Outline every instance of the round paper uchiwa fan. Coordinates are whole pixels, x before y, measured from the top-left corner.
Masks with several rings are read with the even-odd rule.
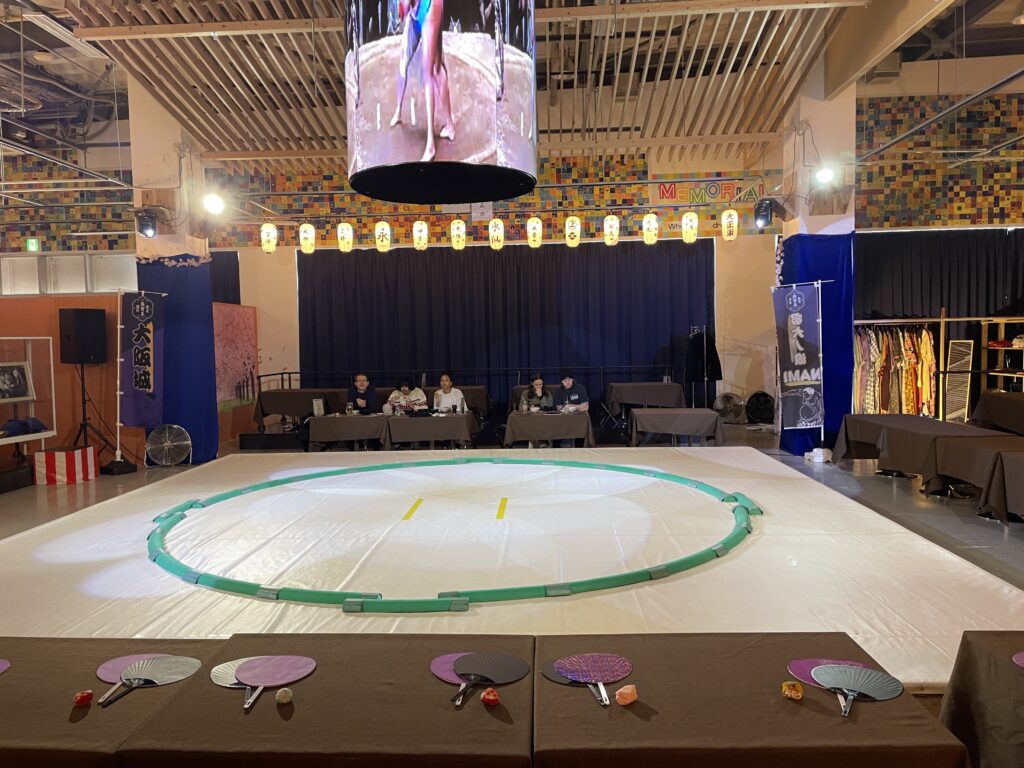
[[[843,665],[822,665],[814,668],[811,673],[815,681],[823,687],[846,696],[841,715],[848,717],[852,708],[853,702],[856,698],[865,698],[880,701],[896,698],[902,694],[903,686],[897,679],[884,672],[868,668]]]
[[[853,660],[822,658],[806,658],[791,660],[787,666],[788,672],[801,682],[805,684],[823,688],[811,675],[813,669],[820,666],[849,666],[867,668],[868,665]]]
[[[213,683],[221,687],[238,689],[247,688],[246,684],[237,680],[236,673],[238,667],[255,657],[245,657],[222,663],[216,666],[210,671],[210,678]]]
[[[633,672],[633,665],[629,660],[614,654],[600,653],[575,654],[556,660],[554,664],[555,672],[572,681],[588,684],[601,706],[610,706],[610,700],[604,685],[624,679]]]
[[[202,666],[198,659],[184,656],[159,656],[135,662],[124,669],[120,676],[125,688],[115,695],[101,702],[100,706],[104,707],[108,706],[137,688],[155,687],[172,684],[188,678]]]
[[[253,706],[265,688],[287,685],[302,679],[313,673],[317,665],[316,660],[310,657],[293,655],[275,655],[251,658],[237,668],[235,673],[238,681],[255,689],[243,703],[243,709],[248,710]]]
[[[599,704],[603,706],[605,705],[599,689],[593,685],[568,679],[562,675],[556,670],[554,661],[549,661],[540,666],[540,671],[542,676],[551,681],[558,684],[573,687],[584,687],[589,689]]]
[[[1,675],[11,668],[11,662],[6,659],[0,659],[0,675]]]
[[[131,654],[110,659],[101,664],[96,671],[97,678],[113,686],[98,699],[97,703],[101,705],[122,687],[122,672],[129,666],[136,662],[152,658],[167,656],[169,654]]]
[[[454,671],[463,683],[459,690],[451,699],[458,707],[462,702],[463,698],[475,686],[483,684],[492,685],[501,685],[515,682],[526,676],[529,672],[530,668],[528,663],[519,658],[500,654],[470,653],[454,661]]]
[[[183,427],[172,424],[166,424],[155,427],[146,440],[146,452],[148,459],[158,466],[174,466],[181,463],[191,454],[192,448],[191,438],[188,433]]]
[[[1013,662],[1018,666],[1024,668],[1024,651],[1021,651],[1013,656]]]
[[[460,658],[469,655],[469,651],[468,652],[454,653],[444,654],[433,659],[430,664],[430,670],[436,677],[444,682],[455,685],[463,685],[464,681],[456,674],[454,667],[455,662]]]

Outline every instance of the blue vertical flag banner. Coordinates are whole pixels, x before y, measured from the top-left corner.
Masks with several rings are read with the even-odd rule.
[[[150,427],[163,423],[163,379],[164,297],[158,294],[134,292],[122,293],[121,320],[121,401],[120,405],[121,423],[125,426],[137,426]]]
[[[824,424],[823,378],[820,322],[821,314],[819,286],[813,283],[780,286],[772,291],[777,330],[781,393],[782,429],[822,428]]]

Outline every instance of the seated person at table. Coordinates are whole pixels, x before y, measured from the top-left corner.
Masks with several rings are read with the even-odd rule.
[[[549,408],[553,407],[553,398],[550,392],[546,388],[544,384],[543,377],[538,373],[531,375],[530,383],[530,387],[523,392],[520,399],[519,409],[524,411],[524,405],[527,410],[534,407],[545,408]]]
[[[363,415],[381,412],[378,396],[374,387],[370,385],[368,377],[365,373],[357,373],[353,378],[353,383],[348,392],[348,403],[352,404],[353,409]]]
[[[439,383],[441,388],[434,393],[434,406],[436,410],[441,411],[446,409],[453,411],[462,409],[464,401],[464,396],[461,390],[453,387],[453,381],[450,373],[444,372],[440,375]]]
[[[416,410],[422,410],[427,408],[427,399],[423,390],[418,387],[413,387],[410,379],[404,378],[398,381],[395,391],[389,397],[387,403],[394,413],[403,412],[407,413]]]
[[[580,412],[589,412],[589,398],[586,390],[581,384],[576,383],[572,371],[563,369],[561,373],[561,387],[556,390],[553,397],[553,401],[556,408],[564,406],[574,406]]]

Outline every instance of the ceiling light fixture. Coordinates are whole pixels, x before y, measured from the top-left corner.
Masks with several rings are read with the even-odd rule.
[[[203,204],[206,211],[214,215],[220,215],[225,209],[225,203],[222,197],[215,193],[208,193],[203,199]]]
[[[157,213],[151,209],[144,209],[136,213],[136,230],[143,236],[147,238],[155,238],[157,231]]]
[[[833,169],[827,166],[823,166],[817,170],[815,177],[818,183],[822,185],[826,185],[831,184],[835,177],[835,173]]]
[[[755,225],[759,231],[762,231],[772,223],[773,215],[773,204],[771,198],[762,198],[756,203],[754,211],[755,217]]]

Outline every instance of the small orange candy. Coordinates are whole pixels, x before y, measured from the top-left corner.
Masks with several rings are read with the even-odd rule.
[[[500,697],[498,691],[493,688],[486,688],[481,694],[480,699],[486,706],[491,707],[497,706],[500,702]]]
[[[786,698],[798,701],[802,699],[804,692],[802,684],[796,681],[786,681],[782,683],[782,695]]]

